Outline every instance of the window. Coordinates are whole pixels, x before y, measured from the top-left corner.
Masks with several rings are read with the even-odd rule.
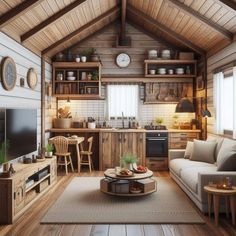
[[[136,117],[137,119],[138,113],[138,105],[139,101],[138,90],[138,85],[108,85],[107,87],[108,101],[108,117],[121,117],[123,112],[125,117]]]
[[[233,133],[233,138],[236,138],[236,67],[233,68],[233,74],[232,72],[225,75],[221,72],[214,74],[213,83],[213,92],[214,106],[216,113],[216,118],[215,129],[217,134],[224,134],[226,130],[227,131],[232,131]]]

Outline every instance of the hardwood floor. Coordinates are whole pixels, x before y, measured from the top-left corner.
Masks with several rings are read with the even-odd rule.
[[[47,225],[40,225],[40,221],[48,209],[52,206],[55,201],[61,194],[73,177],[78,176],[78,173],[72,174],[71,173],[67,176],[58,176],[58,182],[55,187],[48,192],[40,201],[35,204],[21,217],[12,225],[8,225],[0,226],[0,235],[13,236],[53,236],[71,236],[69,235],[78,236],[179,236],[185,235],[189,236],[206,235],[212,235],[216,236],[223,235],[236,235],[236,228],[232,226],[230,219],[226,219],[224,215],[220,216],[219,226],[215,227],[213,217],[209,220],[208,216],[203,216],[207,224],[177,224],[133,225],[79,225],[69,224],[65,225],[61,224]],[[86,172],[81,173],[79,176],[103,176],[103,172],[96,171],[90,174]],[[169,176],[169,172],[155,172],[155,176],[165,177]]]

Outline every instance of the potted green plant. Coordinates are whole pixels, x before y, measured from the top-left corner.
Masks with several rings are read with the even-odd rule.
[[[53,152],[54,148],[53,144],[49,143],[48,143],[46,147],[46,151],[45,156],[48,157],[52,157],[53,156]]]
[[[173,128],[176,128],[174,129],[179,128],[178,120],[179,116],[175,114],[175,115],[172,116],[173,120]]]
[[[121,165],[126,166],[128,169],[133,170],[133,165],[135,162],[136,164],[138,160],[136,155],[127,153],[128,154],[124,154],[121,158]]]
[[[161,126],[163,124],[164,120],[163,118],[159,117],[157,117],[155,121],[157,125],[157,126]]]

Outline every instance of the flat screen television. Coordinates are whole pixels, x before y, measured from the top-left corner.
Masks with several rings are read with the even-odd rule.
[[[0,134],[0,141],[4,143],[7,147],[6,156],[6,160],[8,161],[19,157],[28,154],[37,150],[37,109],[1,109],[0,119],[5,121],[1,123]]]

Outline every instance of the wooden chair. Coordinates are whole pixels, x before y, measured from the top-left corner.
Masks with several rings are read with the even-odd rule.
[[[94,153],[92,151],[93,137],[89,137],[91,138],[88,138],[87,142],[89,143],[89,146],[87,151],[84,150],[83,145],[84,144],[80,143],[80,157],[81,155],[80,162],[80,166],[84,165],[88,165],[89,167],[90,173],[93,168],[94,170],[93,163],[91,155]],[[88,158],[85,158],[86,157]]]
[[[72,172],[74,172],[73,164],[71,158],[71,154],[72,153],[68,152],[68,142],[67,138],[66,138],[62,136],[57,136],[53,138],[53,143],[55,147],[56,152],[55,153],[58,159],[57,165],[60,166],[65,166],[66,176],[68,173],[68,165],[71,165]]]

